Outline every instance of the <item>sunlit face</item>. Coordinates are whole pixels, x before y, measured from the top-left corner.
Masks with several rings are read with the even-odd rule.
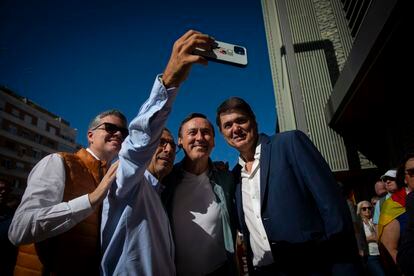
[[[257,139],[256,123],[253,121],[246,115],[236,111],[232,112],[220,114],[220,130],[224,137],[227,143],[232,147],[236,149],[240,152],[245,152],[249,151],[254,150]]]
[[[363,203],[361,207],[360,212],[361,217],[366,218],[371,218],[372,216],[372,208],[371,204],[367,203]]]
[[[163,130],[160,140],[159,144],[155,152],[147,169],[152,174],[160,180],[169,173],[171,172],[174,163],[176,151],[176,145],[172,136],[167,130]]]
[[[414,158],[411,158],[406,162],[405,167],[405,175],[404,180],[408,187],[411,191],[414,191]]]
[[[187,158],[193,161],[198,161],[203,160],[207,161],[215,145],[214,138],[213,130],[208,120],[203,118],[196,117],[184,123],[181,129],[181,137],[179,137],[179,143],[182,147],[185,152]]]
[[[102,123],[109,123],[114,125],[119,128],[127,128],[123,122],[119,117],[112,115],[108,115],[108,116],[101,118],[100,122],[97,128],[93,130],[89,130],[87,135],[90,149],[101,159],[109,161],[116,157],[121,147],[124,138],[120,130],[113,133],[109,132],[105,129],[105,125]]]

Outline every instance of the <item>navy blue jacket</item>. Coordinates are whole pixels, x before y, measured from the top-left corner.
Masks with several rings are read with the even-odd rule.
[[[290,131],[274,135],[270,137],[265,135],[261,145],[260,166],[260,177],[261,211],[262,221],[270,243],[276,266],[287,275],[316,273],[316,275],[353,275],[357,274],[354,264],[357,259],[357,245],[354,237],[351,217],[345,201],[329,167],[319,152],[306,135],[299,131]],[[249,234],[244,218],[240,180],[241,166],[237,165],[233,171],[240,184],[236,186],[236,205],[240,228],[245,235],[250,255]]]

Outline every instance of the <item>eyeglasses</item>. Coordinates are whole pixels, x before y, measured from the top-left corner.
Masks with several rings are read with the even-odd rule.
[[[116,133],[118,131],[120,131],[121,134],[124,139],[128,136],[129,132],[127,128],[122,127],[118,127],[117,125],[111,123],[105,122],[101,124],[100,124],[91,130],[95,130],[100,129],[104,130],[108,133],[112,135]],[[100,127],[103,126],[103,128]]]
[[[170,144],[171,148],[174,150],[176,149],[176,145],[174,141],[173,140],[169,140],[162,138],[160,140],[159,146],[163,148],[164,148],[168,145],[166,144]]]
[[[391,181],[395,181],[396,179],[397,178],[386,176],[385,176],[380,179],[384,182]]]
[[[373,207],[361,207],[362,212],[363,211],[370,210],[371,212],[372,208]]]
[[[414,177],[414,168],[410,168],[405,170],[405,174],[411,177]]]

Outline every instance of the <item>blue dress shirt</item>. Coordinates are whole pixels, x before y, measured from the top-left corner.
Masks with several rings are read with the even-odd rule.
[[[174,246],[169,221],[157,192],[158,180],[146,170],[147,166],[159,143],[159,140],[176,94],[176,88],[166,89],[157,77],[152,90],[150,96],[140,109],[138,114],[129,125],[129,135],[123,143],[119,156],[120,161],[116,178],[103,204],[101,233],[103,254],[101,266],[103,275],[175,275],[174,254]]]

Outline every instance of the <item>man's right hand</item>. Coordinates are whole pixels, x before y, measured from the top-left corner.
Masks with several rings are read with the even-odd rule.
[[[191,66],[195,63],[199,63],[205,65],[208,63],[206,59],[198,55],[193,55],[192,53],[195,48],[199,48],[203,49],[208,50],[213,46],[214,40],[213,38],[207,35],[193,30],[190,30],[187,32],[175,42],[173,48],[170,59],[164,72],[162,78],[163,83],[166,88],[177,87],[186,79],[191,69]]]
[[[109,188],[116,177],[116,172],[119,164],[119,160],[112,164],[111,166],[97,187],[93,192],[88,195],[92,207],[95,208],[100,204],[101,204],[104,199],[106,196],[109,189]]]

